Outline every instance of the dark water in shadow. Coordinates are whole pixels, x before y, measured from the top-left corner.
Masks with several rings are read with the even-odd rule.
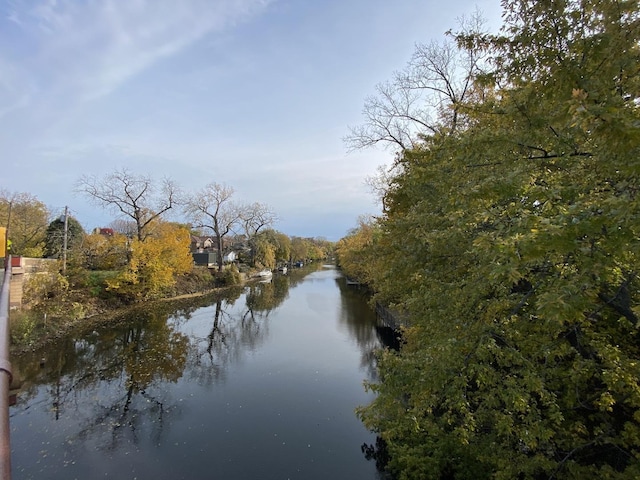
[[[371,400],[361,383],[375,375],[373,351],[379,346],[374,315],[361,296],[347,288],[335,269],[327,266],[305,275],[296,271],[286,276],[274,276],[271,283],[253,285],[224,298],[195,299],[177,304],[150,305],[140,309],[121,324],[61,341],[57,346],[13,362],[24,378],[24,388],[10,414],[13,479],[82,479],[105,478],[130,479],[378,479],[374,463],[366,461],[359,447],[364,443],[375,443],[375,436],[365,430],[354,414],[355,407]]]

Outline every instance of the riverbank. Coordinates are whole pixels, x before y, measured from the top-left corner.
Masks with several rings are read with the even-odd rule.
[[[238,283],[233,285],[215,286],[210,278],[199,275],[182,277],[167,296],[155,299],[129,303],[124,303],[116,298],[101,298],[90,294],[85,290],[72,292],[57,309],[53,309],[54,314],[38,309],[29,309],[15,310],[10,313],[11,331],[10,356],[15,357],[40,350],[71,334],[116,324],[143,306],[147,309],[154,309],[163,304],[174,304],[189,301],[191,304],[193,299],[225,294],[236,289],[241,290],[246,284],[258,279],[245,275],[241,275]],[[51,299],[52,304],[57,299]]]

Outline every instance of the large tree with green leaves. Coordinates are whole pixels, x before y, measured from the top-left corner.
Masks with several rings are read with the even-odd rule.
[[[458,111],[466,117],[456,133],[424,135],[422,142],[399,157],[396,173],[388,185],[375,253],[383,265],[374,281],[379,297],[405,310],[412,320],[401,352],[381,355],[379,383],[370,386],[378,395],[373,403],[359,411],[364,421],[388,443],[392,468],[402,478],[638,478],[640,474],[640,359],[638,323],[640,312],[640,209],[638,190],[640,166],[640,50],[640,7],[637,2],[504,0],[505,24],[500,36],[460,34],[459,45],[489,51],[495,70],[475,79],[474,94]]]
[[[50,214],[45,204],[29,193],[17,193],[0,190],[0,225],[8,228],[8,238],[10,242],[10,254],[31,257],[42,257],[45,244],[45,236]]]
[[[49,223],[46,232],[44,254],[46,257],[59,258],[63,258],[63,251],[65,247],[65,236],[66,238],[66,248],[73,251],[81,245],[85,235],[84,229],[76,219],[70,216],[67,217],[66,232],[65,231],[65,224],[64,215]]]

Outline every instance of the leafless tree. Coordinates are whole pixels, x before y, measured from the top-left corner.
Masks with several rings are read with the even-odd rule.
[[[91,200],[100,205],[131,219],[135,222],[137,239],[143,242],[147,235],[147,227],[154,221],[175,206],[178,190],[174,183],[165,178],[158,187],[150,177],[142,175],[136,175],[123,168],[103,177],[84,175],[77,181],[76,190],[88,196]]]
[[[272,226],[278,218],[268,205],[258,202],[257,202],[243,206],[241,217],[242,224],[245,235],[250,238],[258,234],[258,232],[264,228]]]
[[[129,220],[122,218],[111,221],[108,225],[113,231],[126,236],[126,237],[131,238],[137,236],[137,225],[133,220]]]
[[[366,98],[363,110],[364,122],[351,128],[344,140],[350,151],[382,144],[400,151],[415,148],[424,137],[440,132],[454,134],[461,124],[461,109],[473,89],[474,80],[484,67],[485,52],[478,43],[469,40],[481,37],[484,21],[477,11],[472,17],[460,19],[460,33],[453,34],[449,32],[444,41],[417,45],[414,53],[404,70],[395,73],[392,81],[377,84],[375,95]]]
[[[218,270],[221,271],[223,266],[223,239],[228,234],[239,224],[242,218],[243,208],[231,200],[235,189],[231,187],[213,182],[207,185],[202,189],[185,198],[184,209],[186,214],[192,222],[195,228],[204,228],[213,232],[216,244]]]
[[[255,253],[255,239],[260,230],[270,227],[274,224],[278,217],[266,204],[255,202],[255,203],[246,205],[243,207],[241,215],[241,222],[251,253],[251,262],[254,263]]]

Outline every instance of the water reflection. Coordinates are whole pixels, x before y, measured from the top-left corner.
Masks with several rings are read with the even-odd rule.
[[[22,376],[25,388],[19,394],[14,416],[22,409],[33,408],[32,398],[37,397],[37,403],[47,403],[55,419],[73,418],[78,428],[63,440],[69,445],[90,440],[100,449],[114,449],[123,439],[136,444],[141,433],[147,428],[150,435],[157,437],[161,434],[163,416],[166,410],[165,400],[148,390],[160,383],[175,383],[183,374],[189,350],[189,338],[178,331],[173,323],[168,321],[165,312],[150,309],[136,312],[128,318],[126,323],[115,329],[94,331],[77,340],[65,339],[53,348],[40,352],[41,356],[27,356],[14,362]]]
[[[189,365],[189,377],[204,385],[212,385],[224,379],[229,364],[240,360],[245,352],[257,349],[264,340],[268,334],[268,310],[261,310],[252,305],[256,297],[260,297],[260,292],[267,289],[266,283],[248,287],[245,296],[245,307],[241,309],[233,309],[233,303],[227,298],[218,298],[213,306],[205,310],[211,317],[211,324],[205,336],[199,336],[196,332],[192,336]]]
[[[274,275],[270,283],[258,283],[217,296],[146,305],[106,327],[60,340],[57,345],[12,361],[24,382],[15,407],[11,410],[13,461],[16,478],[68,478],[70,467],[78,478],[92,477],[94,467],[116,474],[129,474],[136,469],[147,477],[151,468],[138,457],[129,458],[131,452],[159,461],[186,438],[200,450],[189,450],[183,455],[190,460],[181,467],[192,474],[183,478],[199,478],[193,469],[212,460],[206,456],[207,446],[213,441],[220,456],[229,443],[219,425],[252,430],[254,438],[246,436],[243,447],[226,455],[238,455],[254,441],[272,463],[279,453],[267,449],[285,446],[280,442],[267,448],[268,431],[284,428],[277,417],[266,419],[263,403],[276,402],[265,411],[294,412],[297,420],[284,421],[303,431],[291,435],[304,443],[304,449],[295,451],[295,458],[308,470],[305,478],[322,478],[329,475],[320,469],[319,455],[329,455],[335,465],[321,468],[370,475],[363,478],[376,478],[375,472],[360,465],[359,448],[367,435],[352,414],[355,406],[367,399],[360,384],[364,376],[374,376],[374,350],[379,346],[372,313],[360,298],[341,285],[337,297],[329,287],[338,275],[331,269],[310,274],[293,270],[287,275]],[[342,371],[349,360],[349,349],[340,354],[330,342],[339,342],[338,337],[326,337],[324,357],[298,356],[292,341],[299,341],[303,353],[319,341],[315,337],[331,326],[319,323],[298,307],[303,296],[321,295],[323,318],[335,311],[338,329],[353,343],[360,356],[359,369],[345,377]],[[345,455],[333,442],[352,442],[357,456],[342,464],[335,455]],[[180,478],[166,464],[156,472],[155,478]],[[237,464],[223,478],[253,478],[248,469],[241,475]],[[329,420],[345,408],[350,418],[335,426]],[[307,340],[301,338],[306,320],[316,329]],[[346,388],[353,389],[355,399],[344,405]],[[292,453],[284,454],[277,468],[290,463]],[[302,393],[280,397],[280,392],[299,388]],[[327,444],[326,451],[307,450],[307,446]],[[203,419],[216,423],[213,436]],[[294,326],[298,329],[292,339],[285,334]],[[242,398],[246,412],[235,410]],[[317,377],[313,378],[302,368],[309,366]],[[185,432],[201,424],[201,433]],[[333,471],[332,478],[349,478]],[[237,370],[248,361],[251,369]],[[283,353],[283,346],[291,346],[292,352]],[[289,299],[293,289],[298,293],[296,299]],[[340,368],[331,375],[334,361]],[[248,422],[246,427],[239,427],[241,421]],[[262,478],[277,478],[266,473]]]
[[[340,320],[353,340],[357,342],[362,354],[361,364],[367,371],[369,379],[377,380],[376,358],[381,347],[398,350],[399,346],[398,332],[390,328],[378,325],[375,312],[368,304],[369,298],[365,289],[358,286],[347,285],[346,278],[339,275],[335,280],[340,290],[342,307],[340,311]],[[376,325],[374,330],[370,327]]]

